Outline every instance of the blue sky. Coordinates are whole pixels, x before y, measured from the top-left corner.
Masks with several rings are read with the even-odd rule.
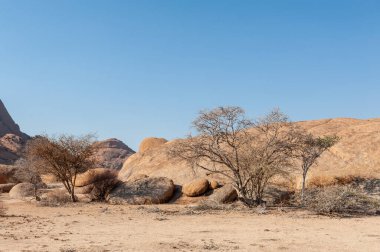
[[[201,109],[225,105],[242,106],[251,117],[259,116],[278,106],[294,120],[301,120],[340,117],[371,118],[380,116],[380,1],[344,0],[294,1],[192,0],[154,1],[136,0],[132,1],[58,0],[34,1],[0,0],[0,97],[23,131],[31,135],[42,133],[54,134],[63,133],[82,134],[95,131],[100,139],[117,137],[135,149],[143,137],[156,136],[170,139],[186,135],[190,130],[190,123]]]

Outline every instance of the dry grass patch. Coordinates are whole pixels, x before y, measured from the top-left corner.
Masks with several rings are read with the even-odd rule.
[[[49,192],[42,196],[40,201],[39,202],[39,206],[56,207],[64,205],[69,203],[72,202],[71,196],[64,190],[56,190]]]
[[[374,198],[367,195],[357,188],[350,186],[338,186],[337,185],[333,186],[320,188],[314,188],[307,190],[304,204],[307,208],[320,214],[349,216],[347,215],[374,215],[380,213],[380,201]]]

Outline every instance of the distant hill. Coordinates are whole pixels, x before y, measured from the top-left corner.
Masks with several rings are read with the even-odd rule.
[[[325,135],[336,134],[341,137],[341,141],[329,151],[323,154],[316,166],[312,168],[311,174],[310,178],[314,176],[326,176],[330,177],[337,176],[354,175],[374,177],[380,178],[380,119],[375,119],[363,120],[344,118],[331,119],[307,121],[297,122],[297,124],[315,135]],[[186,162],[170,159],[167,154],[167,150],[174,144],[175,140],[141,153],[139,152],[133,155],[125,162],[123,167],[119,174],[120,179],[125,179],[132,175],[141,174],[145,174],[151,176],[165,176],[173,179],[175,183],[182,184],[193,179],[193,178],[206,175],[204,171],[198,170],[196,174]]]

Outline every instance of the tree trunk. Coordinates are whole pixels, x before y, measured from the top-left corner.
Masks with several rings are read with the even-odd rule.
[[[302,179],[302,183],[301,198],[301,204],[304,205],[304,196],[305,192],[306,176],[306,172],[304,172],[303,175]]]
[[[77,202],[77,200],[75,196],[74,190],[74,186],[72,186],[71,191],[71,196],[72,202]]]

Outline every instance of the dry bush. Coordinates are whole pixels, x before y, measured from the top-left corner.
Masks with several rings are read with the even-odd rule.
[[[71,196],[65,191],[63,190],[55,190],[48,193],[43,197],[42,196],[40,202],[39,200],[39,205],[42,206],[55,207],[59,206],[72,202]]]
[[[29,163],[40,175],[50,174],[55,176],[64,186],[70,195],[73,202],[77,200],[74,193],[77,176],[93,167],[95,162],[93,156],[95,149],[93,145],[94,141],[94,137],[89,135],[78,137],[67,135],[62,135],[56,138],[45,136],[36,137],[29,141],[28,143],[26,155]]]
[[[331,187],[316,188],[307,190],[305,195],[305,199],[304,203],[307,208],[320,214],[354,215],[369,215],[378,214],[380,211],[380,201],[376,199],[365,194],[358,189],[350,186],[329,186]]]
[[[75,186],[80,187],[86,186],[103,180],[112,179],[116,178],[119,172],[112,169],[104,168],[93,168],[95,169],[90,169],[84,173],[78,174]]]
[[[100,201],[105,201],[107,197],[113,188],[115,188],[120,182],[117,178],[117,173],[116,176],[113,178],[109,178],[104,180],[96,181],[97,182],[93,183],[94,187],[91,192],[91,197],[93,200]]]

